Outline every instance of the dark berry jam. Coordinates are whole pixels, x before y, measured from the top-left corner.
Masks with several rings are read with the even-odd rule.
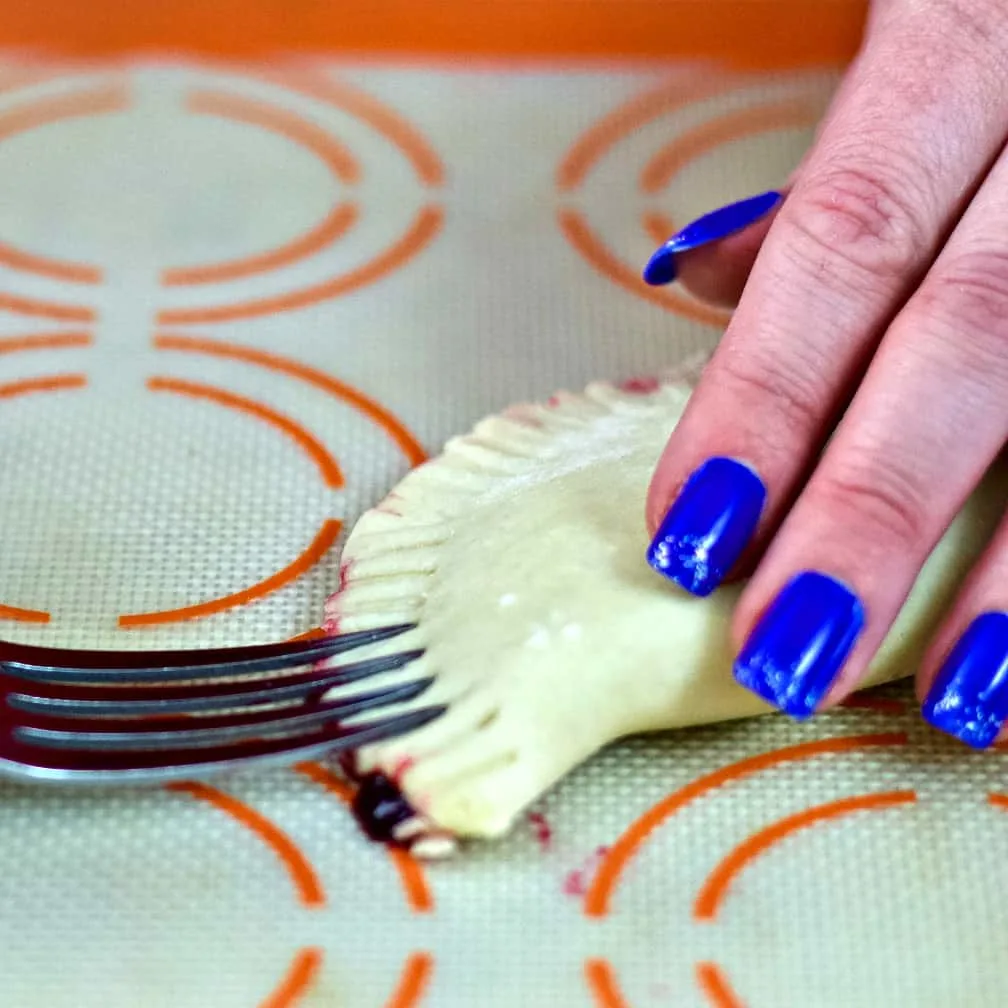
[[[396,842],[394,835],[395,828],[415,815],[414,811],[393,782],[381,773],[372,773],[358,779],[358,789],[353,799],[352,810],[363,831],[373,841],[387,844]]]

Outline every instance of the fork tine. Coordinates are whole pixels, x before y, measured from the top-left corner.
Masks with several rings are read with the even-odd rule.
[[[51,682],[74,683],[82,680],[132,683],[142,681],[181,681],[258,673],[311,664],[359,647],[391,639],[414,628],[411,623],[307,641],[202,650],[140,651],[90,651],[61,649],[4,643],[0,652],[0,668],[19,678]]]
[[[251,681],[160,686],[155,684],[135,687],[112,685],[70,685],[62,683],[24,682],[11,678],[5,682],[0,676],[0,690],[8,691],[7,704],[16,710],[34,714],[73,717],[157,715],[174,713],[223,711],[237,707],[304,700],[377,675],[404,667],[423,655],[423,650],[412,650],[328,669]]]
[[[15,740],[5,746],[6,771],[14,777],[56,781],[133,784],[145,782],[199,778],[244,768],[254,764],[287,764],[360,747],[418,729],[444,713],[444,706],[433,706],[353,726],[329,725],[315,731],[273,740],[255,739],[229,745],[198,747],[170,751],[116,751],[85,749],[48,749]]]
[[[140,720],[104,719],[70,719],[49,716],[31,717],[20,722],[14,729],[14,736],[20,742],[51,748],[93,749],[105,751],[127,749],[163,750],[201,746],[216,746],[291,734],[375,709],[411,700],[422,694],[434,682],[431,677],[400,685],[311,706],[203,717],[153,717]]]

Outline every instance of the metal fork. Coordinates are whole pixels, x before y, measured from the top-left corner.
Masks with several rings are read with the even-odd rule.
[[[419,697],[434,680],[427,678],[323,701],[326,692],[405,666],[423,653],[413,650],[307,672],[287,671],[395,637],[413,628],[402,625],[308,641],[209,650],[139,651],[88,651],[47,648],[0,642],[0,775],[54,782],[140,783],[203,777],[255,763],[291,763],[401,735],[424,725],[443,713],[444,707],[432,706],[347,724],[346,720]],[[258,678],[234,682],[234,677],[252,675]]]

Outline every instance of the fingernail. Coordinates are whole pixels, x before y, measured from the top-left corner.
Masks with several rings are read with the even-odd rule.
[[[652,255],[643,272],[644,282],[655,286],[667,284],[673,281],[677,275],[675,256],[741,231],[773,210],[783,197],[779,191],[770,191],[765,193],[736,202],[715,210],[688,224],[664,244]]]
[[[864,609],[858,597],[844,584],[822,573],[811,571],[798,574],[783,589],[751,633],[734,666],[734,676],[737,682],[795,719],[804,719],[812,715],[838,675],[859,636],[864,624]]]
[[[766,489],[757,474],[747,465],[731,458],[715,457],[706,461],[690,475],[665,517],[648,551],[647,560],[655,570],[696,596],[706,596],[716,588],[734,565],[751,538],[758,524],[766,498]]]
[[[987,612],[973,621],[956,644],[940,670],[922,708],[924,719],[933,726],[977,749],[987,748],[995,741],[1008,716],[1008,612]]]

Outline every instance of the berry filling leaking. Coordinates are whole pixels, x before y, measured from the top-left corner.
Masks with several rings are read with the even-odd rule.
[[[374,842],[403,846],[394,835],[397,827],[415,817],[416,813],[393,782],[381,773],[372,773],[358,779],[358,789],[352,802],[352,811],[363,832]]]

